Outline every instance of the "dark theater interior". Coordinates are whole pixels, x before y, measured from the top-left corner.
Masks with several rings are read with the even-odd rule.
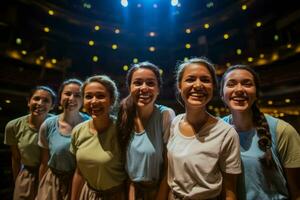
[[[0,161],[0,199],[12,199],[13,185],[9,147],[3,144],[5,124],[9,121],[27,113],[27,97],[31,88],[38,85],[47,85],[57,90],[63,80],[74,77],[84,80],[89,76],[96,74],[106,74],[116,81],[122,99],[127,95],[127,89],[125,83],[125,77],[132,64],[144,61],[149,61],[158,65],[164,82],[159,97],[158,102],[173,108],[177,114],[183,112],[184,108],[175,100],[175,82],[174,73],[177,62],[194,57],[205,56],[214,63],[219,80],[228,67],[237,64],[244,64],[249,65],[260,75],[262,89],[259,105],[263,112],[287,121],[300,132],[300,7],[293,1],[259,0],[146,0],[2,0],[0,10]],[[211,114],[221,117],[228,114],[229,110],[225,107],[217,93],[207,108]],[[52,113],[60,113],[60,108],[56,107]]]

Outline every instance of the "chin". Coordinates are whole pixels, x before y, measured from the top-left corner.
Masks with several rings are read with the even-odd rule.
[[[249,107],[247,106],[231,106],[230,110],[235,111],[237,111],[244,112],[249,110]]]

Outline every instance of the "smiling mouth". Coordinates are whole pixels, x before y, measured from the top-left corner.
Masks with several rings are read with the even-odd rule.
[[[202,92],[201,93],[197,92],[199,93],[193,92],[189,94],[190,97],[195,98],[202,98],[207,96],[207,94]]]
[[[232,97],[231,100],[239,102],[246,101],[248,100],[248,97],[242,96],[238,97]]]

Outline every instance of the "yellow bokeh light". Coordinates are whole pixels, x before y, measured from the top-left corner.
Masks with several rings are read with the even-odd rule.
[[[41,64],[41,60],[40,59],[36,59],[35,62],[38,66],[39,65]]]
[[[247,61],[248,59],[248,62],[253,62],[253,58],[252,57],[248,57]]]
[[[273,101],[271,100],[270,99],[267,103],[269,104],[267,105],[273,105]]]
[[[154,52],[156,50],[155,47],[151,46],[150,48],[149,46],[149,51],[152,52]]]
[[[92,59],[93,62],[98,62],[99,59],[98,56],[93,56]]]
[[[124,65],[123,68],[124,71],[128,71],[129,68],[128,65]]]
[[[273,62],[274,61],[279,59],[279,57],[278,53],[273,53],[271,58]]]
[[[91,40],[88,42],[89,46],[94,46],[95,42],[92,40]]]
[[[53,64],[51,62],[47,61],[45,64],[45,67],[48,68],[53,68]]]
[[[185,48],[188,49],[192,48],[191,47],[191,44],[187,43],[186,45],[185,43]]]
[[[22,39],[20,38],[16,38],[16,44],[21,45],[22,43]]]
[[[163,75],[163,70],[161,69],[159,69],[160,75]]]
[[[241,6],[242,10],[247,10],[247,5],[244,4]]]
[[[225,33],[223,36],[223,38],[227,40],[230,36],[228,35],[230,34]]]
[[[94,30],[98,31],[99,29],[100,31],[100,26],[99,25],[95,25],[94,28]]]
[[[113,50],[116,50],[118,48],[117,44],[113,44],[112,47]]]
[[[58,61],[54,58],[50,60],[52,61],[51,62],[54,64],[58,63],[56,62]]]
[[[27,55],[27,51],[26,50],[22,50],[21,53],[21,54],[26,55]]]
[[[44,27],[44,32],[48,33],[49,31],[50,33],[50,28],[48,27]]]
[[[256,21],[256,26],[259,27],[263,26],[262,25],[262,23],[258,21],[257,23]]]
[[[242,54],[242,50],[241,49],[237,49],[236,51],[237,55],[241,55]]]
[[[54,16],[54,11],[52,10],[50,10],[49,9],[48,14],[52,16],[53,14]]]
[[[138,63],[138,59],[136,58],[134,58],[133,61],[133,63]]]
[[[204,28],[207,29],[211,26],[207,23],[205,25],[204,23]]]
[[[188,34],[190,34],[191,33],[191,29],[188,28],[184,31]]]

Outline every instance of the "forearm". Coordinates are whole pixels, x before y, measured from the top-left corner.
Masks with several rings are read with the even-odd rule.
[[[84,179],[81,174],[78,168],[77,168],[73,177],[72,185],[71,196],[71,200],[78,200],[80,196],[80,194],[84,184]]]
[[[237,199],[236,194],[236,184],[237,176],[239,176],[235,174],[231,174],[223,173],[223,180],[222,195],[222,199],[229,200],[235,200]]]
[[[14,181],[16,181],[16,179],[18,175],[19,171],[20,173],[21,165],[20,160],[19,160],[12,158],[12,173]]]
[[[129,181],[128,197],[128,200],[135,200],[135,187],[133,183]]]
[[[47,171],[48,170],[48,166],[47,163],[41,163],[39,170],[39,181],[41,181],[41,180]]]
[[[159,200],[166,200],[168,199],[168,195],[170,190],[167,182],[167,175],[165,175],[161,181],[160,184],[156,199]]]
[[[299,183],[300,175],[300,168],[285,168],[285,172],[287,180],[289,190],[290,194],[290,198],[293,200],[300,200],[300,181]]]

